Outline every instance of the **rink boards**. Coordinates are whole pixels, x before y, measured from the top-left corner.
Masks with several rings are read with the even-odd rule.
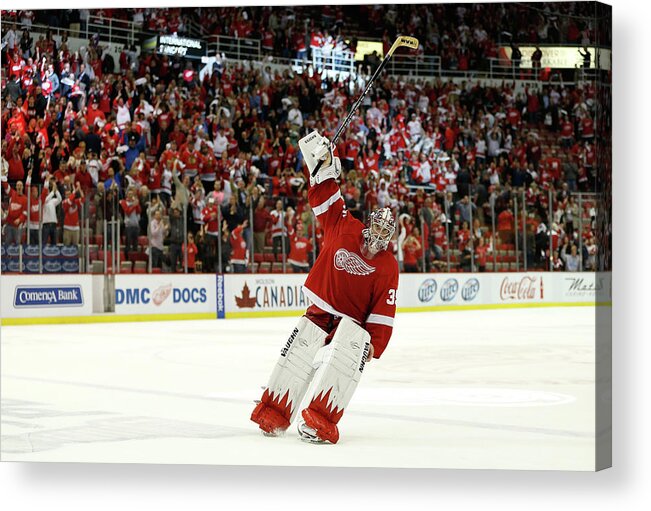
[[[2,324],[70,323],[263,317],[301,314],[310,303],[302,290],[306,275],[291,274],[189,275],[156,274],[152,275],[115,275],[113,284],[104,275],[1,275],[0,290]],[[611,305],[612,283],[610,273],[528,272],[524,273],[461,273],[401,274],[397,296],[398,312],[506,308]]]

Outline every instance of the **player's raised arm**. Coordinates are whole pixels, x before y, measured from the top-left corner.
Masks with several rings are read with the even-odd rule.
[[[332,147],[327,138],[321,136],[317,131],[314,131],[299,141],[299,145],[310,174],[310,187],[308,191],[308,198],[311,208],[326,232],[333,229],[341,218],[345,209],[345,204],[337,181],[341,173],[341,164],[339,158],[334,156]],[[313,171],[323,159],[323,163],[316,174],[312,176]]]

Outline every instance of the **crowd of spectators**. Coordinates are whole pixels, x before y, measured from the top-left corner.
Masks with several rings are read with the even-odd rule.
[[[432,4],[385,4],[260,7],[232,7],[95,9],[34,11],[3,11],[4,23],[18,22],[28,26],[39,23],[52,27],[69,28],[72,33],[84,32],[92,15],[94,25],[108,25],[109,21],[119,28],[121,23],[135,23],[137,29],[153,33],[201,36],[207,39],[211,36],[224,36],[257,39],[265,53],[292,58],[317,57],[316,61],[338,52],[355,51],[358,39],[381,38],[386,52],[398,34],[408,34],[417,37],[421,43],[419,51],[424,55],[440,55],[443,69],[457,70],[480,69],[487,67],[488,59],[496,57],[498,45],[507,45],[513,41],[519,44],[572,44],[586,46],[599,42],[608,46],[612,40],[610,32],[602,33],[608,26],[601,27],[597,22],[593,4],[581,2],[557,2],[521,3]],[[193,34],[193,25],[198,32]]]
[[[48,34],[34,42],[28,33],[6,44],[2,57],[2,154],[4,242],[36,241],[40,225],[45,243],[77,244],[84,219],[88,217],[94,237],[104,235],[104,221],[120,221],[124,258],[145,252],[155,267],[178,272],[186,261],[191,271],[246,271],[259,254],[271,253],[274,261],[286,260],[292,271],[307,271],[319,249],[321,234],[306,200],[307,183],[296,141],[315,128],[330,137],[360,91],[360,83],[351,79],[335,80],[311,71],[301,75],[261,63],[227,62],[202,80],[192,63],[157,55],[126,52],[115,63],[96,37],[75,53]],[[400,227],[394,250],[405,271],[446,269],[449,249],[456,269],[489,267],[493,251],[513,248],[515,203],[524,193],[530,267],[575,269],[580,246],[584,268],[594,267],[594,204],[586,203],[579,212],[576,192],[595,192],[595,90],[592,84],[522,88],[511,82],[491,87],[479,83],[383,77],[379,79],[336,149],[345,167],[340,185],[350,213],[362,219],[375,207],[389,206],[395,211]],[[406,6],[405,12],[418,13],[420,6]],[[386,17],[389,6],[376,10]],[[465,10],[476,15],[474,5]],[[498,234],[493,241],[493,221]]]

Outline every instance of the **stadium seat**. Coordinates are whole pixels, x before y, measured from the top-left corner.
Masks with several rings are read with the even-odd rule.
[[[261,262],[259,268],[259,273],[270,273],[271,271],[271,263],[267,262]]]
[[[132,264],[134,264],[130,261],[123,261],[120,265],[120,273],[132,273]]]
[[[141,261],[135,261],[134,266],[134,273],[146,273],[147,271],[147,262]]]

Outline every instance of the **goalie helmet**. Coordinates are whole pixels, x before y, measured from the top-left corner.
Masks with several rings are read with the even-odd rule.
[[[390,209],[385,207],[374,211],[370,216],[368,227],[362,231],[365,242],[369,251],[375,254],[387,249],[389,241],[392,239],[396,226],[394,218]]]

